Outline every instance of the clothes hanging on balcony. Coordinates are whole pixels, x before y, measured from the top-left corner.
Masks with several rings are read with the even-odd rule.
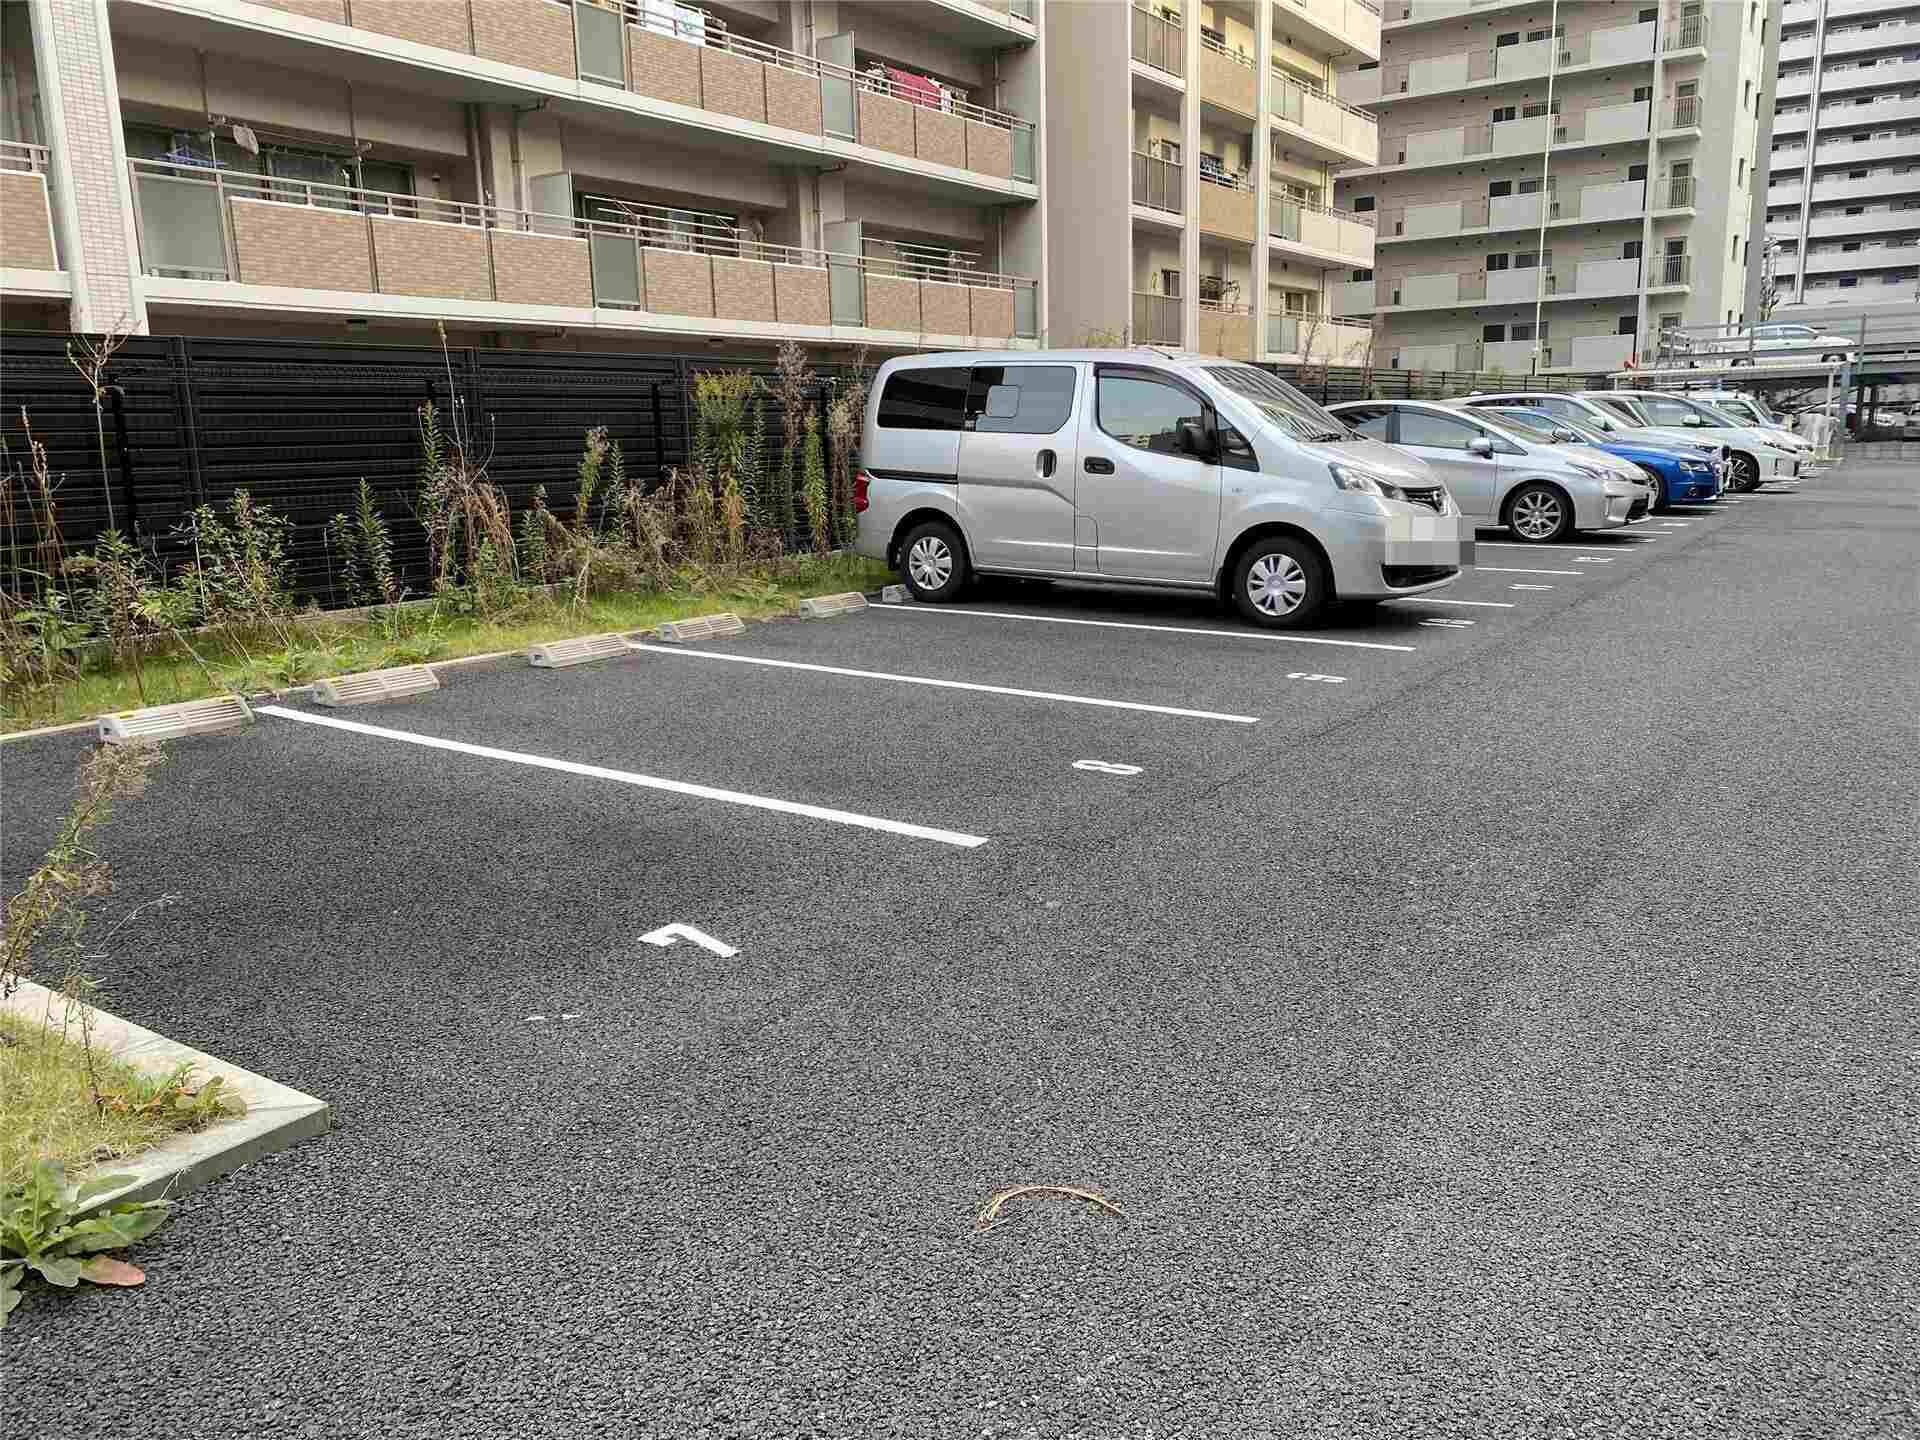
[[[942,104],[942,87],[930,78],[887,65],[885,69],[893,95],[930,109],[941,109],[950,108]]]

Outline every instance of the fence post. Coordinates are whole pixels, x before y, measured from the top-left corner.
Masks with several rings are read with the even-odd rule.
[[[115,384],[106,388],[113,414],[116,450],[125,498],[126,523],[128,536],[137,543],[139,526],[139,505],[125,409],[125,392],[122,386]]]
[[[201,461],[189,342],[186,337],[175,336],[169,347],[175,387],[175,417],[183,436],[194,509],[209,503]]]
[[[651,404],[654,450],[654,463],[656,474],[656,484],[664,482],[666,477],[665,454],[660,384],[656,381],[651,386]]]

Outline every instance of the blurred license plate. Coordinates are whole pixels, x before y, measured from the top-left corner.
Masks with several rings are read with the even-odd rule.
[[[1473,564],[1472,528],[1461,515],[1434,515],[1400,514],[1390,518],[1384,564],[1395,566],[1426,567],[1430,566],[1465,567]]]

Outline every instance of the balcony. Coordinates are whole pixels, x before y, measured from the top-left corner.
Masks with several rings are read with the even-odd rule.
[[[1037,334],[1037,298],[1032,280],[930,263],[824,252],[746,241],[734,229],[690,219],[688,211],[635,205],[616,223],[138,160],[130,162],[136,240],[151,299],[271,310],[449,316],[477,320],[750,335],[772,328],[804,338],[837,338],[844,327],[869,335],[950,336],[998,341]]]
[[[1661,133],[1665,135],[1688,131],[1699,132],[1702,121],[1704,96],[1694,95],[1676,97],[1666,102],[1662,109]]]
[[[1131,8],[1131,25],[1130,52],[1132,60],[1177,81],[1184,76],[1185,39],[1182,26],[1136,5]]]
[[[1201,231],[1250,244],[1255,238],[1256,199],[1252,186],[1248,182],[1209,178],[1204,172],[1200,179],[1198,202],[1198,218]]]
[[[1647,265],[1647,291],[1684,290],[1691,287],[1691,254],[1664,254],[1652,257]]]
[[[1849,138],[1822,138],[1817,144],[1813,157],[1815,168],[1844,165],[1853,167],[1865,162],[1883,161],[1904,162],[1913,160],[1916,139],[1910,135],[1857,141]],[[1792,161],[1796,169],[1805,159],[1803,146],[1797,150],[1798,158]],[[1827,183],[1826,178],[1816,174],[1815,187]],[[1920,100],[1905,103],[1920,112]]]
[[[1397,311],[1456,307],[1467,301],[1477,304],[1530,304],[1541,298],[1552,301],[1597,299],[1638,293],[1640,286],[1640,260],[1604,258],[1577,262],[1572,276],[1533,267],[1488,271],[1445,272],[1403,275],[1391,282],[1387,303],[1376,308]],[[1685,261],[1687,257],[1659,257],[1656,266],[1669,259]],[[1682,277],[1670,283],[1684,286],[1688,281]],[[1685,276],[1684,264],[1677,273]]]
[[[1655,27],[1652,21],[1592,31],[1584,35],[1540,40],[1486,50],[1463,51],[1381,68],[1381,103],[1431,96],[1461,89],[1545,78],[1550,73],[1650,63],[1654,54]]]
[[[1696,192],[1695,178],[1689,175],[1666,177],[1655,183],[1652,200],[1652,209],[1657,212],[1684,210],[1690,211],[1696,208],[1695,196]]]
[[[1791,252],[1782,252],[1778,262],[1781,269],[1804,269],[1807,274],[1827,274],[1874,270],[1891,267],[1920,267],[1920,239],[1910,244],[1864,243],[1856,250],[1825,249],[1819,250],[1810,249],[1803,266],[1796,266]],[[1920,217],[1915,217],[1914,228],[1920,230]]]
[[[1669,59],[1678,58],[1681,52],[1700,52],[1699,58],[1704,58],[1710,31],[1707,14],[1684,15],[1670,21],[1662,47]],[[1737,46],[1738,37],[1736,32],[1735,41]]]
[[[1370,280],[1339,282],[1329,287],[1329,303],[1332,315],[1339,317],[1354,317],[1369,316],[1376,307],[1376,283]]]
[[[1920,195],[1920,170],[1910,170],[1903,174],[1890,169],[1869,173],[1864,179],[1852,179],[1842,176],[1821,176],[1816,179],[1811,194],[1813,202],[1835,203],[1897,196]],[[1797,203],[1804,191],[1797,186],[1779,203]]]
[[[1201,99],[1206,102],[1251,118],[1257,115],[1259,100],[1258,74],[1255,62],[1251,57],[1229,49],[1209,36],[1202,34],[1199,61]]]
[[[1920,97],[1877,97],[1860,104],[1856,96],[1854,103],[1837,103],[1829,101],[1821,105],[1817,119],[1818,129],[1822,131],[1842,130],[1857,131],[1894,122],[1920,120]],[[1828,141],[1819,139],[1818,162],[1824,163]],[[1803,112],[1797,125],[1787,125],[1787,129],[1806,130],[1806,118]],[[1776,117],[1775,132],[1780,133],[1784,127],[1778,122],[1786,117]],[[1908,155],[1912,154],[1911,137],[1905,137]]]
[[[1496,14],[1503,10],[1529,7],[1529,0],[1388,0],[1383,17],[1385,29],[1410,30],[1417,27],[1449,21],[1470,14]]]
[[[1381,243],[1534,230],[1544,222],[1550,226],[1638,221],[1646,214],[1648,199],[1646,181],[1632,180],[1583,186],[1572,198],[1565,198],[1550,181],[1544,215],[1541,192],[1491,197],[1470,197],[1388,208],[1381,215]],[[1680,175],[1657,181],[1651,194],[1655,211],[1687,210],[1693,208],[1694,178]]]
[[[1886,206],[1876,209],[1864,209],[1858,214],[1817,214],[1809,218],[1807,233],[1811,239],[1878,237],[1891,233],[1904,234],[1920,230],[1920,204],[1910,208],[1894,208]],[[1920,182],[1920,176],[1906,177],[1912,182]]]
[[[1540,153],[1550,142],[1555,150],[1645,140],[1648,133],[1648,106],[1644,101],[1597,107],[1568,115],[1537,115],[1491,124],[1383,136],[1381,151],[1381,168],[1415,168],[1453,164],[1463,159],[1484,156],[1516,156]],[[1685,103],[1697,124],[1699,97],[1693,97]]]
[[[1623,369],[1634,354],[1636,336],[1611,333],[1572,336],[1566,352],[1565,367],[1578,371],[1610,373]]]
[[[0,272],[6,272],[5,294],[49,298],[70,293],[70,283],[60,271],[52,227],[48,185],[49,150],[46,146],[0,140],[0,228]]]
[[[1829,58],[1862,54],[1877,50],[1912,47],[1920,44],[1920,22],[1909,20],[1888,20],[1872,29],[1827,27],[1824,43],[1824,54]],[[1782,40],[1780,48],[1782,61],[1789,59],[1789,47],[1804,47],[1806,54],[1797,58],[1811,58],[1811,36],[1804,39]]]
[[[1362,216],[1302,202],[1275,192],[1269,199],[1269,240],[1307,252],[1309,258],[1344,268],[1369,268],[1373,264],[1375,234],[1371,216]]]
[[[1302,151],[1320,160],[1371,166],[1379,162],[1378,123],[1373,116],[1319,90],[1304,86],[1274,65],[1269,102],[1275,144],[1285,149]]]
[[[1382,18],[1380,5],[1374,0],[1275,0],[1272,9],[1273,23],[1287,33],[1298,35],[1304,31],[1318,39],[1318,47],[1329,53],[1355,51],[1369,59],[1377,60],[1381,53]]]
[[[1133,204],[1177,216],[1184,213],[1184,166],[1135,150],[1131,155]]]
[[[1843,67],[1829,63],[1825,67],[1820,81],[1823,102],[1832,96],[1870,88],[1877,89],[1911,85],[1920,80],[1920,60],[1887,58],[1876,64],[1860,64]]]
[[[313,19],[350,19],[355,30],[465,54],[565,80],[568,93],[593,104],[599,87],[705,113],[729,129],[741,121],[811,138],[816,157],[829,141],[850,142],[886,154],[965,171],[997,181],[1033,182],[1037,142],[1033,124],[1018,117],[953,99],[935,108],[884,79],[735,34],[705,19],[699,11],[626,0],[358,0],[349,11],[343,0],[284,0],[276,7]]]
[[[1198,304],[1199,334],[1199,349],[1205,353],[1229,358],[1251,360],[1256,358],[1253,349],[1253,321],[1249,307],[1220,301],[1200,300]]]
[[[1268,316],[1266,322],[1266,359],[1302,361],[1352,366],[1365,365],[1375,344],[1371,319],[1336,319],[1324,316],[1277,314]]]
[[[1829,25],[1844,18],[1873,15],[1906,8],[1902,0],[1825,0],[1824,6]],[[1812,23],[1822,6],[1822,0],[1789,0],[1783,9],[1782,27]]]
[[[1182,305],[1180,297],[1134,292],[1132,298],[1132,334],[1135,343],[1180,346],[1184,343]]]

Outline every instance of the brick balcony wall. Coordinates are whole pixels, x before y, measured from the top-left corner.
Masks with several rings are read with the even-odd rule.
[[[700,49],[701,103],[707,110],[759,123],[766,121],[765,92],[762,63],[749,57],[705,47]]]
[[[825,327],[831,324],[831,298],[828,272],[823,268],[777,265],[774,269],[776,316],[779,323],[808,325]]]
[[[573,21],[570,7],[547,0],[472,0],[472,23],[476,55],[500,62],[516,64],[573,80],[577,75]]]
[[[717,256],[712,258],[714,312],[717,318],[744,321],[773,322],[776,315],[773,265],[769,262]]]
[[[353,0],[351,21],[355,27],[421,44],[467,53],[472,53],[467,0]]]
[[[366,217],[348,212],[235,198],[229,201],[240,282],[249,284],[371,293],[374,289]]]
[[[964,286],[931,281],[922,283],[920,296],[923,331],[932,334],[962,336],[972,334],[969,289]]]
[[[629,25],[627,29],[631,83],[635,93],[668,102],[698,108],[701,104],[701,47]]]
[[[868,274],[864,280],[866,325],[870,328],[918,333],[921,328],[920,283],[914,280]]]
[[[49,201],[45,179],[40,174],[0,171],[0,267],[51,271],[57,268],[51,227]]]
[[[1199,314],[1199,345],[1203,352],[1236,359],[1252,359],[1252,316],[1202,309]]]
[[[1202,96],[1206,101],[1223,106],[1250,118],[1257,113],[1257,70],[1251,66],[1242,64],[1204,46],[1201,51],[1199,65]]]
[[[923,106],[914,106],[916,156],[922,160],[962,168],[966,165],[965,127],[966,123],[962,117],[933,110]]]
[[[347,24],[345,0],[254,0],[268,7],[308,18],[342,24]]]
[[[643,251],[645,308],[651,312],[711,318],[714,314],[714,282],[709,256],[648,248]]]
[[[1254,238],[1255,198],[1253,192],[1233,189],[1204,182],[1199,185],[1199,223],[1202,230],[1219,235],[1248,242]]]
[[[818,78],[772,65],[763,66],[767,120],[770,124],[817,136],[823,132],[822,104]]]
[[[858,95],[858,139],[861,144],[909,157],[914,155],[914,136],[913,105],[908,101],[884,94],[862,91]]]
[[[1011,131],[1000,127],[969,120],[966,123],[966,169],[1003,179],[1011,178],[1011,158],[1012,148]]]
[[[582,239],[494,229],[491,234],[496,299],[509,303],[591,308],[594,303],[588,242]]]
[[[1012,335],[1014,320],[1014,298],[1012,290],[975,287],[970,290],[972,326],[971,333],[977,337],[1005,339]]]
[[[371,221],[380,292],[469,301],[485,301],[493,299],[486,231],[480,227],[373,216]]]

